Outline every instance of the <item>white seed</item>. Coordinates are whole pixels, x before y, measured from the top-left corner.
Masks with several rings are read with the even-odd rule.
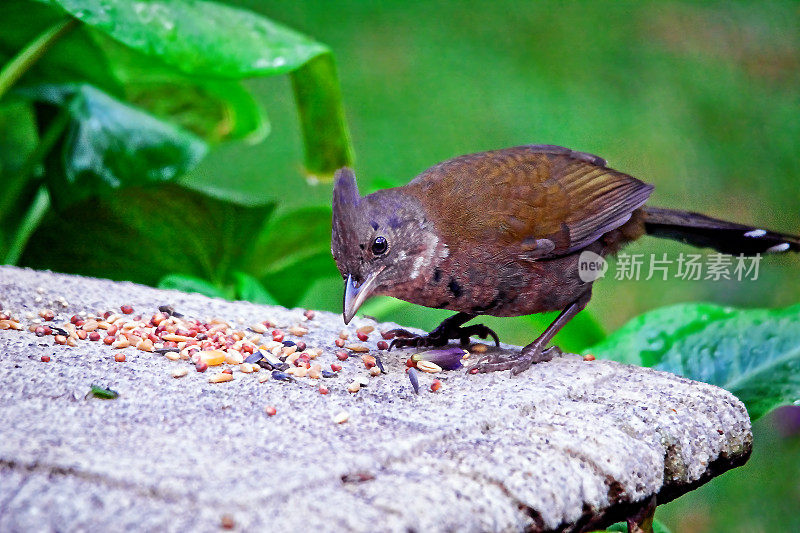
[[[220,383],[227,382],[233,380],[233,375],[226,373],[219,373],[213,375],[209,377],[208,382],[211,383]]]
[[[298,326],[293,326],[287,329],[287,332],[295,336],[302,336],[308,333],[309,330],[307,328],[297,325]]]
[[[256,333],[261,334],[267,333],[268,329],[263,324],[257,323],[250,326],[250,329]]]
[[[349,344],[345,346],[345,349],[349,350],[356,353],[365,353],[369,351],[369,349],[366,345],[360,344]]]
[[[421,360],[416,363],[416,368],[424,372],[433,373],[437,373],[442,371],[442,368],[438,365],[432,362],[424,360]]]
[[[181,368],[177,368],[172,371],[172,377],[175,378],[180,378],[186,376],[189,370],[185,367],[179,367]]]
[[[336,414],[333,418],[334,423],[338,424],[342,424],[348,421],[350,417],[349,413],[345,411],[340,411],[340,412]]]
[[[370,375],[374,377],[380,375],[381,373],[381,369],[376,366],[369,369],[369,371]]]
[[[180,353],[172,351],[168,352],[164,354],[167,359],[174,361],[178,360],[182,358]],[[188,354],[187,357],[188,359]]]
[[[360,390],[361,386],[359,382],[355,381],[354,381],[349,384],[347,388],[348,392],[352,393],[356,393]]]

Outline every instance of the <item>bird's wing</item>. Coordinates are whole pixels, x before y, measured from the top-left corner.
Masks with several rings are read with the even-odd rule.
[[[454,246],[496,243],[524,258],[535,259],[564,255],[587,246],[604,234],[624,224],[635,210],[647,200],[653,187],[628,175],[609,168],[602,158],[556,146],[534,145],[466,155],[443,162],[425,171],[406,186],[423,204],[449,245]]]

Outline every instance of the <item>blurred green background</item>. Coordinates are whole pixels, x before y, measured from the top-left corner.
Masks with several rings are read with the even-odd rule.
[[[355,168],[362,193],[404,183],[435,162],[465,153],[531,143],[558,144],[604,156],[612,166],[654,184],[653,205],[682,208],[795,234],[800,232],[800,13],[798,2],[526,2],[294,1],[230,0],[224,3],[254,10],[330,46],[336,59],[355,155]],[[749,464],[658,510],[658,518],[678,532],[727,531],[800,531],[800,442],[792,412],[784,410],[757,421],[754,455]],[[303,169],[303,143],[290,79],[282,76],[245,81],[269,116],[272,132],[262,143],[228,142],[217,146],[182,180],[190,186],[257,203],[276,201],[279,213],[330,204],[331,185],[307,183]],[[800,302],[800,257],[772,256],[762,261],[758,281],[736,282],[604,280],[595,286],[593,302],[557,342],[598,337],[648,309],[685,301],[708,301],[745,307],[778,307]],[[325,258],[329,274],[314,281],[297,305],[340,312],[342,287],[332,259]],[[429,330],[449,313],[373,300],[364,311]],[[523,343],[533,339],[551,316],[532,320],[487,319],[507,342]],[[658,239],[643,239],[625,250],[630,253],[694,252],[680,244]],[[276,294],[281,287],[265,286]]]
[[[355,168],[362,192],[403,183],[433,163],[464,153],[529,143],[553,143],[602,155],[615,167],[656,185],[652,204],[689,209],[794,233],[800,231],[800,12],[797,2],[483,2],[233,1],[303,31],[332,47],[337,58],[356,156]],[[658,510],[657,517],[678,532],[725,531],[799,531],[800,523],[800,440],[796,435],[783,438],[777,435],[775,415],[757,421],[754,455],[749,464]],[[192,173],[190,180],[272,198],[277,195],[285,205],[329,201],[329,186],[310,186],[300,180],[301,144],[287,80],[272,77],[252,83],[272,119],[272,136],[259,146],[226,145],[214,152]],[[794,255],[762,260],[759,280],[750,282],[632,281],[607,280],[597,284],[589,311],[608,332],[645,310],[675,302],[703,300],[746,307],[784,306],[800,301],[800,260]],[[339,310],[342,284],[335,276],[312,287],[301,305]],[[671,241],[644,239],[626,249],[631,253],[692,251]],[[395,315],[406,324],[428,327],[447,314],[415,308]],[[519,332],[518,339],[533,338],[538,331]]]

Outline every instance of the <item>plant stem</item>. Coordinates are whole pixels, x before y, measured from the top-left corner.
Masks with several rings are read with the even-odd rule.
[[[3,186],[3,194],[0,198],[0,217],[2,217],[17,200],[24,189],[35,169],[51,150],[69,124],[70,116],[66,107],[62,108],[51,122],[35,149],[30,153],[16,174],[10,177]]]
[[[46,213],[50,207],[50,197],[45,186],[40,186],[35,198],[26,212],[13,237],[8,251],[3,259],[3,264],[16,264],[21,256],[26,244]]]
[[[70,30],[77,25],[78,21],[76,19],[69,17],[57,23],[45,31],[32,41],[0,70],[0,100],[5,94],[56,41]]]

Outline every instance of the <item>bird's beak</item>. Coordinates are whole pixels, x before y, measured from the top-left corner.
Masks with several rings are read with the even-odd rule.
[[[343,312],[343,317],[345,324],[349,323],[355,315],[357,311],[364,302],[371,294],[376,279],[378,275],[383,269],[382,268],[372,273],[361,283],[357,284],[350,273],[345,282]]]

